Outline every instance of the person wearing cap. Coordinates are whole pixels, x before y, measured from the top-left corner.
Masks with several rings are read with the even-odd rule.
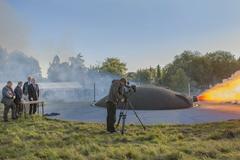
[[[125,84],[126,86],[127,80],[124,78],[119,79],[121,80],[113,80],[111,85],[108,97],[108,99],[106,103],[107,109],[107,131],[111,133],[117,132],[116,131],[114,125],[115,125],[116,119],[116,110],[118,103],[123,99],[124,89]]]
[[[11,108],[12,114],[12,119],[16,119],[17,118],[16,115],[16,107],[14,102],[15,96],[15,95],[12,88],[13,83],[10,81],[8,81],[6,86],[2,89],[2,98],[1,102],[4,104],[4,108],[3,117],[4,122],[8,122],[8,113]]]
[[[20,104],[22,100],[23,92],[22,88],[23,82],[21,81],[17,83],[19,84],[15,87],[14,92],[16,97],[14,101],[14,102],[16,106],[16,115],[19,116],[22,114],[23,110],[22,106]]]

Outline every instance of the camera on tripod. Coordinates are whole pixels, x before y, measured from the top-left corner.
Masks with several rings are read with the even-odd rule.
[[[125,99],[128,99],[132,94],[136,93],[137,89],[136,85],[129,85],[129,81],[127,85],[125,85],[124,90],[124,94],[123,95]]]
[[[134,113],[138,120],[142,126],[145,131],[146,128],[138,115],[134,108],[134,107],[130,101],[129,98],[131,96],[135,93],[136,93],[137,89],[136,85],[129,85],[129,84],[128,82],[126,86],[125,84],[123,96],[124,98],[124,103],[122,107],[120,112],[118,121],[116,126],[118,127],[119,126],[121,121],[122,121],[121,132],[121,134],[124,134],[125,132],[125,122],[127,115],[128,110],[131,109]]]

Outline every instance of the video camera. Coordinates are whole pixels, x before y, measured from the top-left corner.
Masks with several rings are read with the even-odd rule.
[[[125,85],[124,90],[124,95],[123,93],[124,97],[124,98],[128,98],[137,91],[137,89],[136,85],[130,85],[129,82]]]

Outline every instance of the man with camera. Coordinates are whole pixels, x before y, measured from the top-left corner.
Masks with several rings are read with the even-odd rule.
[[[15,96],[14,92],[12,88],[13,83],[10,81],[8,81],[6,86],[2,89],[2,101],[1,101],[4,105],[4,111],[3,116],[4,122],[8,122],[8,113],[11,108],[12,111],[12,119],[16,119],[17,118],[16,115],[16,107],[14,102]]]
[[[108,99],[106,103],[107,109],[107,131],[111,133],[117,132],[116,131],[114,125],[115,125],[116,119],[116,109],[118,104],[122,99],[123,101],[124,95],[124,87],[126,86],[127,82],[125,78],[121,78],[120,80],[113,80],[111,85],[108,97]]]

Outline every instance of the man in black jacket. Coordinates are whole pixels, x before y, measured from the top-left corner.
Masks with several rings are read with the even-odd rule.
[[[27,83],[26,81],[23,86],[23,92],[25,99],[24,97],[25,100],[28,100],[26,99],[25,98],[27,98],[28,94],[28,88],[31,84],[31,79],[33,78],[29,76],[27,79]]]
[[[3,118],[5,122],[8,122],[8,113],[11,108],[12,111],[12,119],[16,119],[16,115],[15,110],[16,107],[14,102],[15,96],[15,95],[12,88],[13,83],[10,81],[8,81],[6,86],[2,89],[2,98],[1,102],[4,104],[4,109]]]
[[[39,97],[39,88],[38,83],[37,85],[34,78],[32,78],[31,83],[28,87],[28,91],[29,101],[37,101]],[[30,105],[30,107],[29,114],[32,115],[30,114],[35,114],[37,110],[37,104],[34,104]]]
[[[23,109],[21,105],[20,105],[22,98],[23,92],[22,88],[23,82],[19,81],[21,82],[18,82],[18,84],[14,90],[15,95],[16,97],[14,101],[14,102],[16,106],[16,115],[19,116],[20,116],[21,113],[22,115]]]

